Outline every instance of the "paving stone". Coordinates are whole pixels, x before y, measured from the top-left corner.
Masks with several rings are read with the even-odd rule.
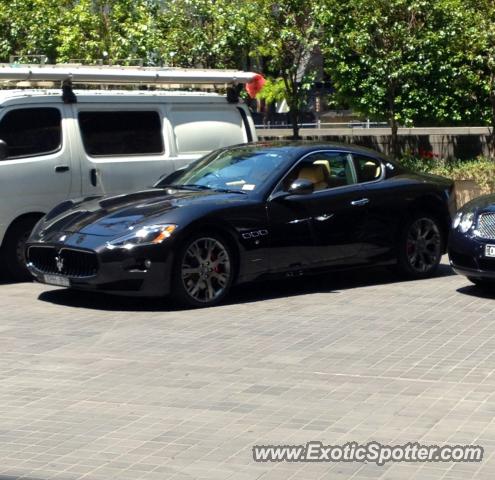
[[[481,294],[462,277],[454,276],[444,261],[438,277],[423,281],[400,282],[388,271],[368,270],[238,287],[227,305],[201,310],[177,310],[164,302],[72,292],[35,284],[0,284],[0,480],[110,480],[220,479],[243,480],[268,479],[442,479],[495,478],[495,295]],[[410,442],[435,443],[478,443],[486,448],[483,464],[388,464],[383,467],[353,463],[284,464],[278,463],[255,464],[252,459],[253,444],[303,444],[312,440],[330,444],[376,440],[390,445]]]

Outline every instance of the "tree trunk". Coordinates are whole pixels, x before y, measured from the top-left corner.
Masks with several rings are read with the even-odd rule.
[[[292,140],[298,140],[302,138],[299,135],[299,113],[297,108],[293,104],[290,108],[290,115],[293,133]]]
[[[492,90],[490,94],[491,112],[491,125],[489,130],[489,134],[488,143],[490,157],[493,158],[495,157],[495,91],[492,83]]]
[[[395,95],[396,87],[394,83],[391,83],[388,87],[388,95],[389,117],[389,124],[391,128],[391,133],[390,152],[394,159],[398,159],[400,152],[398,134],[398,126],[397,121],[395,117]]]
[[[398,125],[394,115],[392,114],[391,119],[390,117],[391,131],[391,155],[392,153],[394,159],[398,159],[400,154],[399,140],[398,135]]]
[[[289,114],[293,132],[292,140],[298,140],[302,138],[299,135],[299,122],[300,116],[299,99],[300,91],[297,83],[296,72],[291,75],[283,76],[285,86],[287,95],[287,100],[289,108]]]

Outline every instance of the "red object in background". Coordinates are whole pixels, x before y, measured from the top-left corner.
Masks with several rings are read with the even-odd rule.
[[[251,81],[248,82],[245,87],[248,94],[251,98],[255,98],[257,94],[261,91],[266,81],[264,77],[260,74],[256,74]]]
[[[432,152],[433,151],[428,151],[421,148],[419,148],[418,153],[419,157],[427,159],[439,158],[439,155]]]

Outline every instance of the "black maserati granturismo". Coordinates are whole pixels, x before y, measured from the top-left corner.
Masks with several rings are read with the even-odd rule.
[[[448,231],[455,208],[452,182],[440,177],[410,172],[397,163],[371,150],[340,144],[278,143],[245,144],[218,150],[158,181],[154,187],[143,191],[110,197],[103,196],[63,202],[37,224],[26,246],[27,267],[38,281],[59,286],[128,295],[161,296],[171,295],[188,306],[210,306],[223,300],[233,285],[273,276],[291,276],[336,269],[374,265],[396,265],[399,271],[412,278],[425,278],[434,273],[445,250]]]

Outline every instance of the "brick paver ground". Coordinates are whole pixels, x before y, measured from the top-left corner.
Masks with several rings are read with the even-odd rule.
[[[235,480],[274,479],[491,479],[495,478],[495,296],[483,295],[443,264],[440,277],[425,281],[399,282],[387,271],[366,271],[238,288],[229,304],[205,310],[187,311],[173,310],[165,303],[75,293],[35,284],[0,284],[0,480],[23,478],[37,480],[96,480],[231,479]],[[429,444],[478,443],[486,449],[482,464],[390,464],[380,467],[369,464],[254,464],[251,449],[254,444],[296,444],[318,439],[325,444],[376,441],[393,444],[418,441]]]

